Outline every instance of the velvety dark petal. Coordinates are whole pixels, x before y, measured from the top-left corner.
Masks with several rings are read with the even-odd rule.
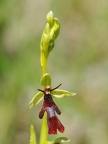
[[[44,114],[44,110],[42,108],[41,111],[39,113],[39,118],[42,119]]]
[[[52,116],[54,117],[50,117],[48,120],[48,128],[49,126],[48,134],[57,134],[57,129],[62,133],[63,133],[65,128],[64,127],[56,116]]]
[[[57,118],[54,116],[48,119],[49,123],[48,127],[49,125],[48,134],[57,134],[57,127],[56,122],[57,124]]]
[[[61,122],[60,122],[58,118],[57,119],[57,129],[62,133],[63,133],[65,129]]]
[[[55,106],[55,110],[57,113],[58,114],[59,114],[60,116],[61,112],[57,105]]]

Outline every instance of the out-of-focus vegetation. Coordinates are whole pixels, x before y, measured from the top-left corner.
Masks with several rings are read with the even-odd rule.
[[[47,68],[52,77],[52,81],[53,87],[61,83],[62,83],[62,88],[78,93],[75,97],[60,99],[55,99],[62,112],[60,118],[66,129],[64,134],[59,134],[59,136],[49,136],[49,140],[53,140],[60,136],[68,136],[71,140],[70,144],[108,144],[108,0],[70,0],[66,1],[50,0],[9,0],[11,1],[1,0],[0,3],[0,144],[25,144],[29,143],[29,128],[31,123],[35,124],[35,129],[37,134],[37,138],[39,141],[39,137],[41,122],[38,117],[38,113],[40,108],[41,103],[29,111],[29,102],[34,95],[40,87],[39,80],[40,82],[41,71],[39,58],[40,54],[39,46],[42,32],[45,25],[45,18],[48,11],[52,10],[59,19],[61,26],[60,34],[55,44],[55,48],[51,54],[49,59]]]

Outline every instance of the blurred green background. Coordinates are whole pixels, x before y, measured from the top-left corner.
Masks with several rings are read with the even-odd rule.
[[[58,136],[49,136],[49,140],[53,140],[60,136],[68,136],[71,140],[70,144],[108,144],[108,1],[106,0],[33,0],[1,0],[0,3],[0,144],[25,144],[29,143],[29,130],[30,124],[34,124],[38,140],[39,142],[39,136],[41,124],[41,120],[39,120],[38,115],[42,102],[32,109],[29,109],[29,102],[37,91],[37,88],[41,88],[39,81],[41,76],[40,57],[40,52],[39,47],[42,32],[46,23],[46,14],[51,10],[53,11],[55,16],[59,19],[61,26],[60,34],[56,41],[54,50],[51,52],[48,63],[47,70],[52,75],[52,82],[53,88],[62,82],[62,87],[60,88],[76,92],[77,96],[61,99],[54,99],[59,106],[62,112],[61,116],[59,116],[60,121],[64,124],[66,131],[62,134],[58,133]]]

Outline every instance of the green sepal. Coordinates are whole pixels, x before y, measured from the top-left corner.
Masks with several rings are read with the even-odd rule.
[[[61,138],[57,138],[54,142],[54,144],[61,144],[65,142],[69,142],[71,140],[66,137],[59,137]]]
[[[36,136],[35,132],[34,127],[32,124],[30,127],[30,144],[36,144]]]
[[[47,87],[47,86],[51,87],[51,78],[49,74],[47,73],[45,73],[41,78],[40,82],[43,88]]]
[[[76,94],[77,93],[67,91],[65,90],[57,89],[53,91],[52,92],[52,96],[57,97],[55,98],[60,98],[70,96],[75,96]]]
[[[43,93],[42,92],[38,92],[32,99],[29,104],[30,109],[31,108],[36,105],[41,101],[43,97]]]

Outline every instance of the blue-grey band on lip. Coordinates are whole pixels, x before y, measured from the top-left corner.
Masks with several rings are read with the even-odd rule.
[[[47,113],[49,118],[55,116],[55,111],[53,106],[51,107],[47,107],[46,110]]]

